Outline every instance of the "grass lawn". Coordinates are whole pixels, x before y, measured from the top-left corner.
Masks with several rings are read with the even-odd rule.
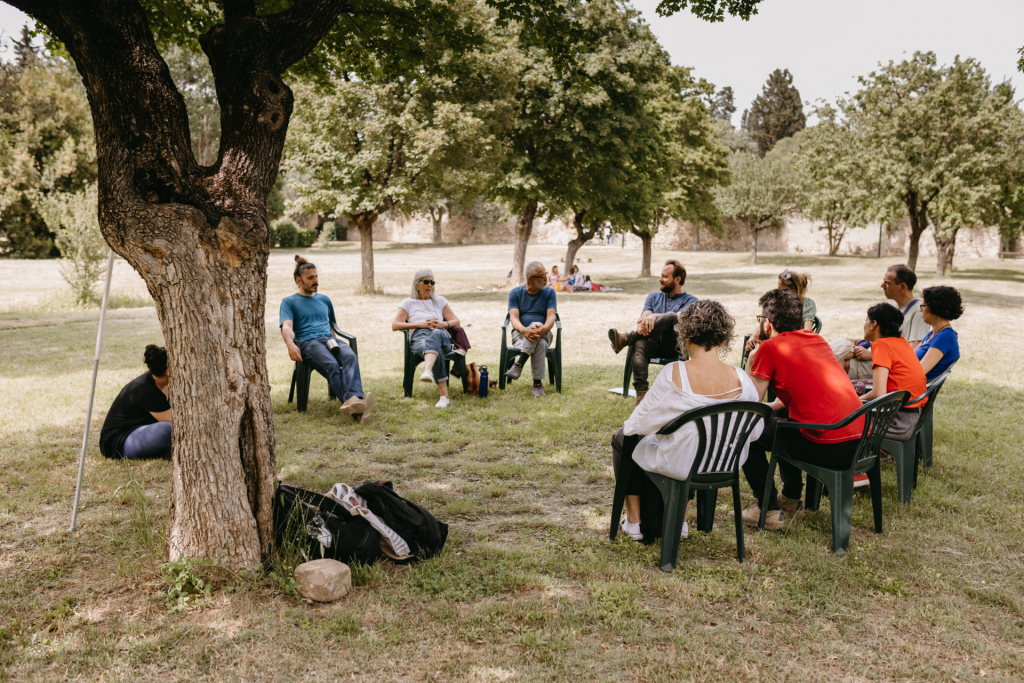
[[[242,577],[194,605],[176,610],[161,572],[160,537],[166,514],[172,466],[163,460],[130,464],[104,459],[96,446],[105,411],[122,385],[143,371],[142,348],[162,335],[140,279],[119,262],[99,379],[78,533],[68,531],[99,312],[69,310],[54,290],[60,283],[56,262],[0,262],[0,680],[432,681],[919,680],[1024,680],[1024,452],[1024,364],[1018,325],[1024,305],[1024,263],[962,260],[948,282],[961,289],[968,311],[957,323],[963,357],[937,404],[934,467],[923,474],[910,507],[897,504],[895,469],[883,468],[885,533],[875,535],[868,493],[855,495],[850,553],[832,555],[828,503],[774,533],[747,532],[747,563],[737,564],[728,495],[721,496],[712,534],[692,533],[680,548],[680,568],[668,575],[656,568],[660,546],[606,540],[612,492],[609,439],[633,405],[606,390],[621,383],[623,358],[612,354],[604,332],[633,323],[656,279],[638,279],[639,252],[596,246],[581,250],[583,272],[623,292],[559,294],[565,364],[563,393],[532,399],[528,380],[482,400],[453,388],[449,410],[435,410],[436,389],[417,383],[413,399],[402,398],[402,337],[389,326],[417,268],[431,267],[474,344],[468,358],[496,370],[506,293],[493,291],[511,264],[511,246],[424,247],[380,245],[375,273],[384,295],[358,297],[359,245],[340,244],[311,256],[345,330],[358,335],[364,386],[377,395],[376,417],[366,426],[338,413],[322,379],[315,375],[307,414],[287,403],[291,365],[277,329],[277,304],[293,290],[291,253],[277,250],[270,258],[267,334],[281,480],[321,492],[335,483],[385,479],[451,525],[444,554],[414,566],[356,567],[354,592],[335,605],[307,605],[273,577]],[[889,260],[763,253],[759,267],[748,267],[746,253],[654,253],[654,265],[676,256],[689,268],[686,291],[724,302],[739,322],[739,335],[755,328],[756,301],[784,267],[809,272],[825,338],[859,335],[867,307],[883,300],[879,284]],[[565,249],[531,246],[527,258],[556,262]]]

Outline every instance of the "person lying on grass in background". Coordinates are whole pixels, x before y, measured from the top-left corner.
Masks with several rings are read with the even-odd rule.
[[[393,330],[414,330],[410,343],[412,353],[424,361],[425,368],[419,379],[423,382],[436,382],[440,397],[435,407],[444,409],[449,405],[447,376],[444,358],[452,349],[451,330],[459,325],[459,320],[452,311],[446,299],[435,294],[436,281],[431,270],[425,269],[415,273],[410,297],[402,302],[392,326]]]
[[[99,445],[101,453],[108,458],[169,458],[171,454],[172,436],[172,412],[168,399],[169,379],[167,369],[167,352],[165,348],[150,344],[145,347],[144,361],[149,370],[128,383],[118,394],[106,416],[101,431]]]
[[[635,343],[632,360],[633,383],[636,394],[636,404],[640,404],[649,388],[648,375],[651,358],[671,358],[682,352],[685,361],[685,347],[680,349],[674,327],[678,321],[677,314],[699,299],[683,291],[687,271],[677,260],[669,260],[665,264],[659,279],[660,289],[647,295],[642,313],[637,322],[636,329],[624,334],[613,328],[607,331],[613,350],[617,355],[623,348]]]
[[[742,468],[756,500],[764,495],[768,472],[766,453],[772,449],[778,419],[819,424],[831,424],[840,421],[862,405],[849,379],[835,358],[829,345],[821,336],[803,328],[803,304],[794,292],[786,289],[773,289],[758,300],[763,312],[758,318],[761,343],[748,371],[758,392],[758,400],[763,400],[769,386],[778,398],[770,405],[777,414],[768,421],[760,437],[751,445],[749,457]],[[826,467],[841,469],[850,465],[863,429],[863,418],[859,418],[845,427],[833,431],[800,430],[789,434],[788,451],[794,458]],[[782,510],[795,514],[802,514],[803,506],[801,500],[803,481],[801,470],[780,460],[779,466],[783,487],[782,493],[777,493],[773,481],[768,506],[766,528],[778,529],[783,527]],[[761,511],[759,502],[741,513],[744,523],[757,527]]]
[[[813,330],[814,324],[814,319],[817,314],[815,302],[805,295],[809,284],[810,275],[792,272],[787,268],[778,276],[778,288],[790,290],[797,294],[802,304],[802,329]],[[746,347],[748,354],[748,367],[757,347],[761,342],[758,331],[755,331],[747,342]]]
[[[945,373],[960,357],[958,338],[956,331],[951,327],[951,321],[959,318],[964,312],[961,295],[955,288],[947,286],[927,287],[923,292],[923,301],[921,305],[922,319],[932,328],[915,350],[915,354],[920,360],[928,382]]]
[[[901,336],[908,341],[912,349],[916,349],[928,332],[929,327],[923,320],[921,309],[921,300],[913,296],[913,290],[918,278],[912,269],[902,263],[888,267],[881,284],[884,295],[903,314],[903,322],[900,328]],[[870,379],[872,375],[872,355],[870,342],[864,339],[858,340],[841,338],[833,340],[830,344],[836,357],[843,365],[851,379]]]
[[[362,424],[370,421],[374,400],[373,393],[363,393],[358,357],[347,344],[338,343],[330,326],[337,321],[332,303],[328,296],[318,293],[318,275],[316,266],[300,256],[295,255],[296,267],[293,274],[299,292],[282,299],[279,315],[282,336],[292,361],[304,362],[326,378],[334,394],[342,403],[340,412],[352,415]]]
[[[625,514],[619,525],[630,538],[650,544],[661,532],[663,502],[661,494],[644,472],[649,471],[682,480],[688,479],[699,444],[699,435],[696,424],[690,422],[669,435],[657,435],[658,431],[684,413],[695,408],[732,401],[757,401],[757,391],[751,380],[742,370],[724,363],[721,359],[727,354],[734,335],[735,321],[720,302],[707,300],[694,303],[678,313],[674,331],[680,351],[689,360],[672,362],[658,376],[643,402],[638,404],[631,415],[612,438],[612,464],[617,478],[620,474],[621,456],[626,436],[642,435],[633,452],[629,487],[625,501]],[[759,436],[763,426],[760,422],[752,433],[751,440]],[[688,536],[688,525],[683,516],[682,537]],[[747,451],[745,447],[739,463],[745,462]]]
[[[547,277],[544,267],[540,262],[532,262],[524,269],[527,282],[509,291],[508,310],[512,331],[511,336],[512,346],[521,351],[520,355],[505,374],[512,379],[519,379],[527,359],[530,359],[533,383],[532,395],[536,397],[544,396],[543,380],[545,376],[547,350],[553,339],[552,329],[555,325],[557,304],[555,291],[546,285]]]
[[[872,360],[873,388],[860,398],[866,402],[896,391],[906,390],[910,392],[912,398],[919,396],[928,389],[924,371],[908,341],[901,336],[900,328],[904,320],[903,315],[897,308],[884,302],[869,309],[864,325],[864,338],[872,343]],[[917,423],[921,410],[928,399],[924,399],[916,403],[902,407],[888,433],[887,437],[904,442],[909,437]]]

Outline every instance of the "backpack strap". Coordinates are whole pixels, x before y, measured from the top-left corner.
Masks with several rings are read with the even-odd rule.
[[[917,298],[913,298],[902,311],[903,315],[906,316],[907,312],[914,304],[920,301],[921,300]]]

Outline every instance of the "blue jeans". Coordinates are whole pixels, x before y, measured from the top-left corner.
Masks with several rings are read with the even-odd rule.
[[[158,422],[137,428],[129,434],[124,443],[123,452],[125,458],[129,459],[170,457],[172,442],[172,422]]]
[[[299,343],[303,361],[324,377],[337,397],[343,402],[354,396],[364,397],[357,355],[351,349],[348,345],[339,342],[333,353],[327,346],[327,337],[303,341]]]
[[[444,355],[451,352],[451,338],[448,332],[442,329],[418,329],[413,333],[410,347],[413,354],[418,358],[423,359],[426,353],[436,353],[438,357],[432,368],[433,376],[436,382],[447,381],[448,377]]]

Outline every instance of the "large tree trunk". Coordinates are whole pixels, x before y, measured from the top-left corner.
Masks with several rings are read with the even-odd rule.
[[[357,226],[360,238],[361,271],[362,277],[360,291],[364,294],[372,294],[376,292],[374,275],[373,238],[373,226],[379,215],[375,212],[365,212],[349,216],[350,220]]]
[[[169,397],[174,416],[171,496],[166,555],[211,558],[236,568],[257,565],[273,547],[272,511],[275,477],[275,447],[265,348],[264,324],[268,234],[266,199],[276,179],[293,98],[279,74],[307,54],[335,21],[342,3],[256,18],[252,2],[225,2],[225,24],[214,27],[199,40],[213,67],[221,113],[222,140],[216,163],[201,167],[193,156],[184,104],[157,49],[144,12],[135,0],[10,0],[49,28],[68,50],[82,76],[90,104],[97,143],[100,229],[109,245],[141,274],[155,303],[169,355]]]
[[[516,224],[516,238],[512,268],[512,278],[516,285],[520,285],[525,282],[524,271],[526,250],[532,230],[533,222],[536,216],[538,203],[537,199],[531,198],[526,203]]]
[[[910,239],[908,251],[908,267],[912,270],[916,270],[916,265],[919,253],[919,246],[920,238],[928,225],[927,202],[920,202],[918,193],[910,193],[904,198],[910,220]]]
[[[750,258],[749,265],[753,266],[757,264],[757,256],[758,240],[759,228],[755,226],[752,228],[751,245]]]
[[[652,245],[653,239],[653,235],[643,231],[639,236],[642,242],[642,260],[640,277],[651,277]]]
[[[936,228],[935,236],[936,254],[936,278],[942,278],[952,271],[953,259],[955,248],[956,236],[958,229],[940,231],[939,226],[935,226]]]
[[[571,272],[575,257],[579,249],[589,241],[595,237],[598,224],[595,220],[587,229],[582,222],[586,211],[574,214],[574,226],[577,232],[577,237],[569,241],[565,258],[565,274],[568,276]]]
[[[442,243],[442,236],[441,225],[444,212],[444,208],[438,207],[430,207],[429,212],[432,222],[433,231],[432,238],[432,243],[437,244]]]

